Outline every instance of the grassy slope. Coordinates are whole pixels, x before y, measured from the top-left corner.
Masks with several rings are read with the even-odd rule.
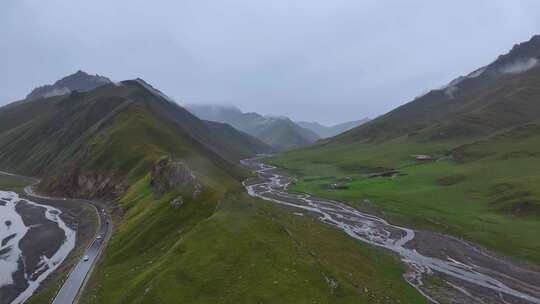
[[[38,175],[72,159],[78,146],[78,141],[88,134],[87,130],[100,121],[106,113],[110,112],[123,101],[118,98],[94,99],[87,102],[78,102],[77,97],[73,97],[69,100],[62,100],[58,98],[21,103],[17,106],[9,105],[0,109],[0,118],[8,122],[9,128],[5,126],[0,132],[0,143],[2,147],[0,153],[0,166],[8,170],[30,175]]]
[[[149,171],[151,165],[162,156],[171,155],[175,157],[185,159],[199,172],[213,175],[215,169],[211,161],[204,157],[205,148],[191,139],[179,129],[172,124],[162,120],[151,112],[142,104],[133,104],[120,114],[108,125],[89,141],[85,148],[86,152],[82,163],[85,170],[106,170],[112,168],[128,174],[132,180],[136,180]],[[222,161],[218,165],[228,168],[227,163]],[[220,160],[216,156],[216,163]]]
[[[402,268],[394,257],[360,244],[333,228],[319,223],[316,219],[292,215],[265,202],[256,201],[239,193],[224,194],[224,188],[206,194],[198,200],[188,202],[179,209],[172,208],[168,202],[172,196],[156,200],[148,186],[148,179],[143,179],[134,186],[121,201],[128,211],[83,299],[83,303],[271,303],[279,302],[292,303],[372,303],[377,300],[387,303],[425,303],[421,296],[401,279]],[[338,282],[337,288],[331,288],[325,280],[325,276]]]
[[[158,119],[142,105],[134,104],[118,115],[94,137],[90,139],[86,148],[88,157],[83,160],[85,171],[112,168],[129,171],[130,189],[120,200],[126,215],[116,224],[118,228],[84,298],[82,303],[175,303],[180,297],[183,303],[220,302],[275,302],[282,299],[288,302],[339,302],[370,303],[370,299],[395,299],[409,303],[425,303],[418,293],[401,279],[403,269],[395,258],[358,243],[333,228],[325,226],[316,220],[289,215],[264,202],[255,201],[241,193],[240,175],[226,164],[214,159],[188,139],[173,125]],[[185,203],[181,208],[175,209],[168,203],[181,192],[168,194],[160,198],[156,197],[149,184],[148,166],[156,159],[169,154],[184,159],[205,183],[204,192],[195,200],[184,194]],[[339,287],[333,291],[325,281],[323,274],[338,281]],[[388,288],[395,290],[389,295]]]
[[[282,154],[271,161],[304,177],[294,189],[329,197],[351,201],[359,207],[371,209],[383,213],[393,221],[444,232],[470,239],[514,257],[540,263],[540,238],[534,235],[540,228],[540,192],[537,186],[540,179],[540,141],[538,115],[540,108],[538,103],[540,76],[540,66],[517,74],[501,73],[508,64],[539,56],[540,37],[536,36],[528,42],[516,46],[507,54],[500,57],[476,76],[463,78],[453,84],[452,95],[443,89],[432,91],[362,126],[344,133],[313,147]],[[391,169],[400,169],[404,175],[393,178],[366,178],[361,174]],[[412,154],[430,154],[438,158],[448,155],[455,157],[426,163],[418,163],[412,158]],[[329,184],[340,183],[339,189],[332,190]],[[339,180],[347,176],[353,177],[353,181]]]
[[[448,159],[425,163],[418,163],[409,155],[416,154],[430,154],[442,156],[460,146],[463,140],[420,142],[412,141],[402,137],[380,144],[332,144],[285,153],[270,160],[277,165],[289,169],[302,177],[301,181],[292,189],[353,202],[357,207],[381,212],[395,222],[441,231],[472,240],[511,256],[540,263],[540,239],[536,236],[540,228],[540,191],[537,186],[540,181],[540,138],[537,125],[529,125],[482,140],[464,146],[454,151],[457,160]],[[366,172],[384,170],[384,168],[396,168],[407,175],[391,178],[366,178],[361,175]],[[352,181],[341,182],[342,189],[331,190],[328,186],[347,176],[353,177]]]
[[[7,191],[11,191],[22,192],[24,188],[25,187],[33,182],[33,180],[29,178],[17,177],[7,175],[0,173],[0,190]]]
[[[92,151],[88,151],[88,140],[98,135],[111,118],[120,113],[129,105],[145,106],[147,112],[152,112],[156,119],[168,123],[167,128],[173,128],[177,133],[180,129],[181,137],[188,138],[193,142],[188,145],[198,145],[198,150],[206,150],[208,155],[210,150],[224,158],[231,160],[247,157],[256,153],[267,151],[268,147],[256,140],[231,128],[215,126],[211,127],[198,119],[179,106],[167,102],[154,95],[136,83],[128,81],[122,86],[108,85],[87,93],[80,93],[34,101],[17,102],[0,108],[0,168],[24,174],[41,176],[50,175],[55,170],[66,173],[65,164],[72,165],[77,162],[88,165],[80,160],[95,157]],[[131,137],[122,139],[128,149],[139,142],[138,134],[131,134]],[[160,136],[159,131],[154,128],[141,129],[149,139],[155,134]],[[115,152],[120,152],[118,156],[123,157],[129,151],[118,148]],[[162,141],[158,145],[168,148],[172,148],[168,142]],[[106,164],[100,168],[117,168]],[[138,155],[132,155],[127,158],[135,159]],[[148,133],[155,130],[154,134]],[[154,142],[161,140],[157,138]]]
[[[128,176],[129,190],[119,201],[126,213],[116,224],[117,230],[83,300],[84,303],[175,303],[180,298],[183,303],[220,302],[304,302],[371,303],[376,300],[389,303],[425,303],[424,299],[401,278],[402,266],[394,257],[353,240],[334,228],[321,224],[318,220],[291,215],[265,202],[255,201],[243,194],[240,182],[243,172],[191,138],[176,123],[164,119],[144,102],[134,102],[105,121],[93,132],[87,132],[87,125],[94,124],[85,113],[97,113],[93,110],[104,105],[97,100],[81,112],[77,103],[68,111],[54,112],[58,107],[52,104],[40,119],[48,120],[47,129],[35,127],[40,120],[19,121],[29,137],[21,137],[18,143],[22,148],[29,145],[37,137],[47,153],[37,153],[39,164],[47,165],[46,159],[58,153],[66,159],[66,169],[78,162],[82,172],[117,171]],[[203,186],[203,193],[194,200],[181,188],[158,199],[149,184],[149,168],[154,161],[165,155],[181,158],[195,171]],[[49,118],[58,115],[64,116],[63,124],[69,119],[72,127],[58,130]],[[38,302],[49,297],[57,286],[53,284],[32,300]],[[169,202],[179,194],[183,194],[185,203],[180,209],[174,209]],[[66,138],[77,137],[80,131],[89,135],[69,145],[60,145]],[[338,286],[332,287],[324,277],[337,282]],[[31,160],[25,163],[28,171],[33,168]],[[37,129],[42,133],[30,132]]]
[[[205,123],[210,130],[225,142],[226,142],[229,149],[233,150],[237,147],[243,147],[243,149],[247,149],[251,155],[255,155],[264,152],[269,152],[273,150],[273,148],[256,138],[246,133],[244,133],[235,129],[231,126],[227,124],[218,122],[210,121],[205,121]],[[245,136],[241,137],[237,136],[239,132],[244,134]],[[242,153],[234,153],[238,155],[242,155]]]
[[[300,127],[287,119],[281,119],[266,124],[253,131],[255,136],[278,150],[284,150],[308,145],[319,139],[318,135],[311,131]]]

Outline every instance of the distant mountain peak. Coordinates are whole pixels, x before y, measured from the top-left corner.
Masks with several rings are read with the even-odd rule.
[[[229,106],[205,104],[189,104],[185,107],[195,115],[202,119],[229,124],[239,130],[247,133],[257,138],[276,149],[281,150],[308,145],[319,139],[318,135],[310,130],[301,127],[288,118],[283,116],[266,116],[253,112],[244,113],[239,109],[233,106]]]
[[[110,79],[106,77],[98,75],[91,75],[79,69],[78,71],[57,81],[53,85],[49,84],[35,88],[31,93],[27,95],[26,100],[32,100],[56,96],[65,95],[73,91],[85,92],[113,82]]]
[[[316,133],[322,138],[327,138],[332,137],[368,122],[371,119],[367,118],[363,118],[363,119],[336,124],[337,125],[327,126],[323,125],[317,122],[308,122],[304,121],[296,122],[299,126],[310,130]]]
[[[204,111],[210,113],[209,115],[216,116],[214,115],[219,115],[224,112],[228,112],[236,114],[241,114],[243,113],[241,109],[235,106],[230,104],[210,103],[193,103],[184,105],[188,108],[196,109],[199,111]]]

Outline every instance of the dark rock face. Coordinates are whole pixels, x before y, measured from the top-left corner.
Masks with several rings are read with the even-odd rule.
[[[193,189],[193,196],[197,196],[200,191],[201,186],[194,172],[190,169],[186,163],[181,160],[174,160],[169,157],[164,157],[157,161],[153,166],[151,170],[151,184],[159,195],[166,193],[175,189],[188,187]]]
[[[26,98],[28,100],[33,100],[41,98],[46,98],[54,96],[58,96],[67,94],[73,91],[84,92],[89,91],[101,86],[111,83],[111,80],[105,77],[97,75],[90,75],[82,71],[79,71],[60,80],[51,85],[45,85],[34,89]]]
[[[170,203],[173,208],[177,209],[181,207],[184,203],[183,198],[182,196],[179,196],[170,202]]]
[[[82,198],[102,198],[113,199],[119,197],[127,190],[128,186],[127,180],[124,176],[120,176],[112,172],[81,172],[80,170],[76,170],[70,174],[44,180],[39,186],[39,190],[54,196],[60,196]]]

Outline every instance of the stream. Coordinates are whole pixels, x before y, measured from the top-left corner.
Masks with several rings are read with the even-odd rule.
[[[423,284],[423,278],[430,275],[435,275],[443,279],[455,295],[461,299],[458,303],[531,303],[540,304],[540,274],[530,268],[512,264],[506,260],[498,257],[477,246],[448,236],[425,232],[418,232],[412,229],[394,225],[381,218],[357,210],[341,202],[313,197],[312,195],[288,193],[287,189],[294,179],[278,173],[275,167],[264,164],[255,158],[241,161],[243,165],[255,171],[259,178],[245,181],[244,185],[249,195],[316,215],[323,222],[336,227],[357,240],[395,252],[407,266],[409,270],[403,278],[434,304],[446,299]],[[430,246],[437,246],[434,251]]]
[[[60,217],[61,211],[53,207],[36,203],[20,197],[17,193],[8,191],[0,191],[0,303],[5,304],[9,303],[16,304],[25,302],[37,289],[40,285],[66,258],[75,245],[76,232],[68,227]]]

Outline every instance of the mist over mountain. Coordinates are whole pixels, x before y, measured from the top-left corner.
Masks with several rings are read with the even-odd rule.
[[[375,208],[393,221],[453,235],[508,256],[538,265],[540,261],[540,251],[535,250],[540,244],[537,234],[527,234],[530,230],[540,231],[540,76],[540,35],[535,35],[528,40],[518,44],[492,62],[456,78],[443,87],[433,88],[429,92],[370,121],[334,137],[322,140],[310,147],[285,152],[271,159],[272,164],[301,176],[292,191],[312,193],[339,200],[363,200],[365,209]],[[420,287],[442,304],[448,299],[436,292]],[[467,300],[457,300],[456,303],[477,303],[479,298],[474,296]],[[428,240],[430,249],[439,246]],[[451,302],[461,297],[453,294]],[[493,303],[505,303],[494,299]],[[519,303],[517,299],[509,302]]]
[[[458,77],[442,88],[433,89],[426,94],[415,99],[367,123],[338,136],[335,140],[377,140],[394,138],[407,134],[413,138],[444,139],[487,135],[492,132],[537,120],[540,109],[536,99],[540,94],[539,88],[537,84],[540,76],[540,35],[535,35],[528,41],[516,45],[507,53],[498,57],[495,61],[488,65],[477,69],[466,75]]]
[[[240,160],[275,150],[263,142],[224,123],[199,119],[173,101],[167,94],[141,78],[101,85],[87,91],[74,90],[66,94],[22,100],[0,107],[0,170],[40,178],[35,191],[57,197],[67,204],[85,204],[92,211],[69,222],[76,228],[78,242],[67,267],[49,276],[29,303],[51,303],[60,286],[70,286],[71,279],[91,275],[89,286],[100,286],[81,290],[81,298],[92,303],[131,303],[151,298],[160,299],[165,303],[175,303],[180,295],[190,303],[215,302],[232,288],[242,293],[231,298],[235,303],[245,298],[259,298],[261,285],[269,300],[279,297],[292,304],[299,295],[274,288],[277,279],[258,281],[278,265],[279,269],[294,269],[297,260],[309,262],[294,270],[295,276],[285,274],[278,279],[285,286],[302,283],[301,292],[315,299],[327,297],[328,292],[319,286],[313,287],[310,280],[320,277],[320,263],[311,263],[313,254],[323,254],[333,260],[324,267],[343,274],[351,263],[365,265],[396,263],[390,259],[359,260],[358,248],[338,241],[339,250],[327,252],[320,246],[344,237],[334,229],[318,224],[310,218],[293,215],[249,196],[244,189],[243,183],[254,175],[238,164]],[[258,121],[278,122],[265,137],[271,142],[275,134],[289,135],[299,127],[286,118],[272,118],[251,114]],[[94,272],[74,266],[89,264],[86,244],[102,245],[105,251]],[[112,236],[100,230],[95,236],[91,218],[97,213],[110,215],[97,222],[102,226],[114,222],[115,229]],[[305,251],[283,231],[292,231],[298,237],[310,240],[313,249]],[[2,300],[15,298],[16,294],[6,294],[4,289],[19,290],[8,283],[0,286]],[[253,261],[233,266],[236,280],[230,281],[232,261],[247,260]],[[182,288],[170,288],[171,276],[183,281]],[[100,202],[99,211],[84,201],[71,198],[83,198]],[[199,287],[210,282],[213,293],[200,292]],[[338,254],[345,251],[353,258],[338,258],[349,263],[337,263]],[[152,280],[152,287],[141,288],[137,282]],[[6,174],[0,173],[0,187],[5,187]],[[407,287],[398,276],[392,283]],[[362,295],[361,291],[347,284],[352,293]],[[82,231],[82,225],[88,225],[89,234]],[[3,195],[0,201],[2,207],[6,199]],[[399,299],[409,297],[396,294]],[[127,298],[118,294],[129,294]]]
[[[314,132],[295,123],[287,117],[281,117],[263,116],[257,113],[245,113],[233,106],[229,106],[202,104],[187,104],[186,108],[201,119],[226,123],[257,138],[278,150],[283,150],[300,147],[311,144],[320,139],[320,136]]]
[[[330,126],[326,126],[321,124],[317,122],[311,122],[297,121],[296,123],[300,126],[304,128],[308,129],[318,134],[321,138],[325,138],[332,137],[339,134],[361,125],[369,121],[369,118],[364,118],[359,120],[346,122]]]
[[[75,91],[84,92],[89,91],[101,86],[112,83],[110,79],[106,77],[98,75],[90,75],[83,71],[80,70],[75,73],[67,76],[57,81],[51,85],[44,85],[36,88],[26,96],[26,99],[31,100],[69,94],[70,92]]]
[[[253,155],[270,151],[270,147],[250,136],[226,125],[200,120],[142,79],[129,80],[118,83],[105,83],[105,78],[88,75],[82,72],[78,72],[55,83],[54,87],[65,86],[71,88],[84,89],[61,95],[20,101],[0,108],[0,143],[3,147],[0,152],[0,166],[11,171],[43,177],[41,187],[49,192],[64,195],[93,197],[100,196],[122,195],[125,178],[134,170],[147,170],[160,155],[187,156],[191,154],[218,160],[224,164]],[[114,158],[113,164],[104,159]],[[139,133],[130,133],[139,128]]]
[[[0,12],[0,43],[2,51],[0,105],[0,304],[56,304],[231,303],[428,304],[540,304],[540,80],[540,0],[454,1],[196,1],[94,1],[5,1]],[[234,105],[196,103],[205,101],[234,101]]]

